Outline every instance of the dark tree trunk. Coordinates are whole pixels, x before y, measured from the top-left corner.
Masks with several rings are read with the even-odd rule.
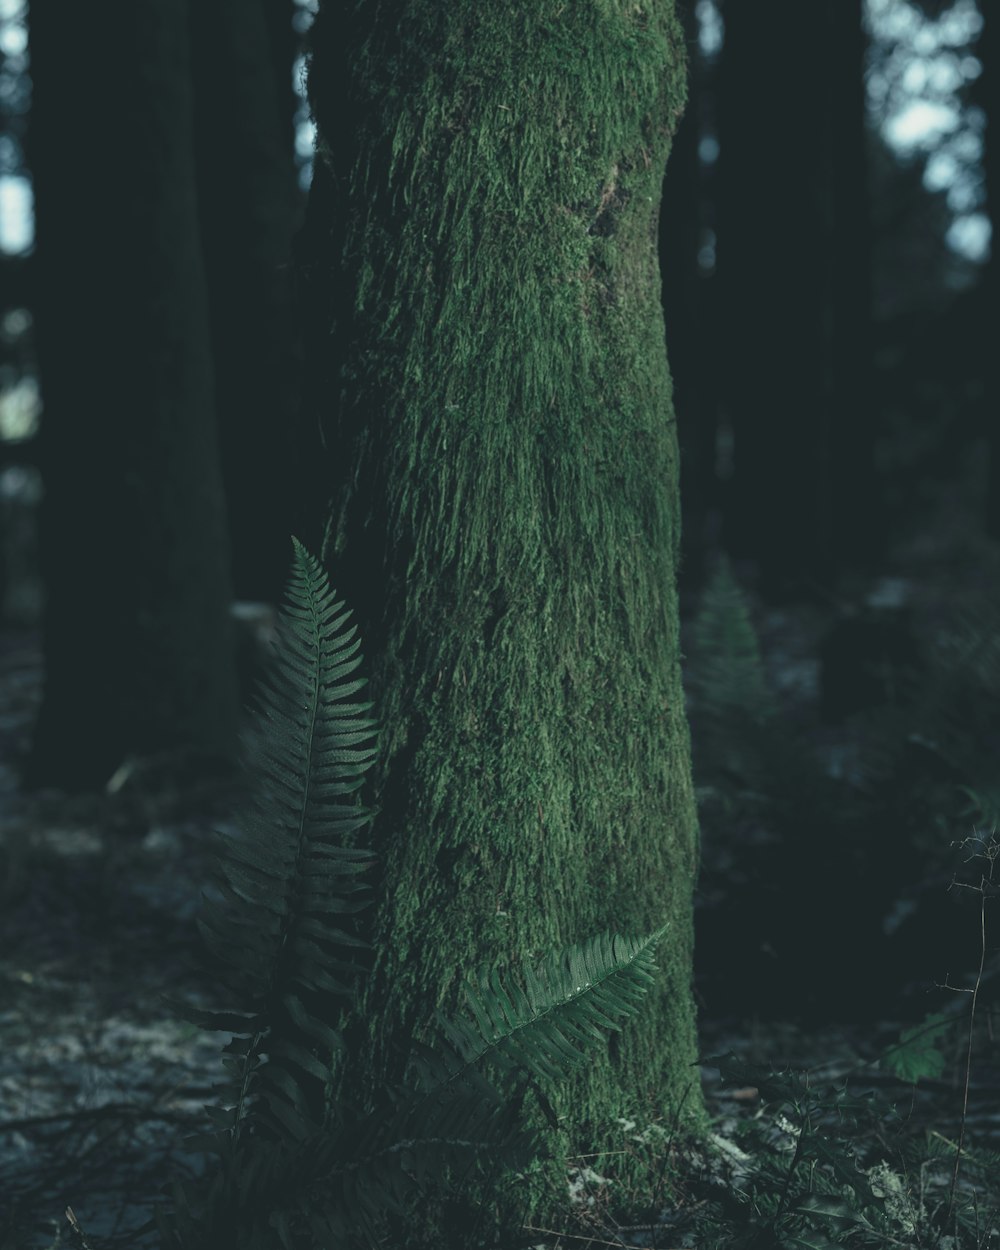
[[[326,159],[315,160],[303,226],[295,242],[295,306],[299,338],[303,347],[303,398],[298,430],[298,468],[299,498],[293,530],[310,550],[321,551],[330,518],[316,514],[312,501],[329,499],[332,482],[342,470],[342,461],[323,433],[330,424],[330,414],[339,402],[346,335],[344,331],[354,300],[339,272],[344,239],[345,215],[343,211],[342,188]]]
[[[993,228],[990,257],[983,277],[984,297],[984,315],[981,319],[983,334],[981,358],[984,370],[983,408],[990,457],[986,507],[986,531],[991,538],[1000,539],[1000,417],[1000,366],[995,339],[997,326],[1000,321],[1000,58],[997,53],[1000,42],[1000,16],[994,7],[982,5],[984,24],[977,49],[983,66],[980,99],[986,113],[987,123],[984,161],[988,208]]]
[[[266,27],[266,45],[270,53],[273,80],[275,84],[280,129],[283,133],[283,142],[286,152],[293,153],[295,149],[295,120],[299,107],[299,98],[293,78],[293,72],[301,41],[294,24],[298,7],[294,0],[262,0]]]
[[[186,745],[211,753],[230,752],[237,709],[230,622],[229,556],[218,462],[206,293],[199,240],[193,155],[189,33],[185,6],[170,0],[125,0],[94,6],[35,1],[31,7],[31,50],[34,91],[30,154],[36,194],[38,283],[37,338],[44,405],[41,451],[45,496],[40,524],[46,599],[44,634],[47,685],[26,779],[37,783],[87,786],[103,783],[126,756]]]
[[[626,1176],[620,1120],[700,1115],[691,991],[691,904],[698,835],[679,664],[676,574],[679,538],[678,463],[656,257],[657,211],[666,157],[684,101],[684,51],[670,0],[643,5],[485,6],[477,0],[398,0],[360,8],[352,21],[332,2],[319,10],[311,81],[321,150],[329,154],[345,244],[337,334],[348,337],[346,361],[327,408],[334,502],[326,557],[336,587],[358,612],[384,731],[376,797],[384,879],[374,934],[376,962],[366,987],[344,1088],[356,1097],[399,1073],[397,1048],[424,1030],[435,1006],[455,1003],[462,975],[484,960],[503,962],[562,947],[604,928],[640,933],[670,919],[658,984],[626,1031],[568,1087],[552,1091],[570,1153],[615,1154],[606,1165]]]
[[[237,598],[277,602],[287,569],[292,505],[298,365],[292,334],[291,295],[291,253],[300,195],[296,186],[289,105],[293,49],[290,6],[270,0],[199,0],[194,7],[195,126],[200,216],[209,288],[218,416],[233,558],[233,579]],[[278,25],[282,12],[287,20],[287,32]]]
[[[868,223],[864,168],[861,0],[776,0],[764,6],[727,3],[720,117],[719,275],[726,311],[722,357],[726,386],[725,405],[735,442],[735,473],[727,507],[725,542],[732,554],[756,560],[769,591],[792,590],[830,581],[851,560],[874,556],[880,546],[873,467],[874,424],[868,379]],[[788,31],[795,31],[794,54],[789,49]]]
[[[874,400],[872,357],[872,248],[868,181],[864,73],[866,42],[860,1],[827,0],[826,61],[832,68],[826,89],[826,131],[829,154],[825,167],[829,242],[825,283],[829,293],[824,386],[827,454],[824,465],[820,544],[834,576],[848,567],[874,567],[885,550],[888,523],[874,463],[880,418]]]

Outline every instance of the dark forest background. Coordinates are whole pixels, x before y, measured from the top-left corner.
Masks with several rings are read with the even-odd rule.
[[[683,4],[691,66],[690,99],[666,176],[660,230],[663,300],[683,463],[683,597],[691,723],[705,841],[697,976],[706,1011],[862,1012],[883,1003],[886,985],[917,991],[975,961],[946,889],[956,870],[955,841],[989,825],[998,802],[995,628],[1000,506],[997,377],[997,262],[988,240],[997,191],[997,15],[969,0],[770,0],[766,3]],[[327,205],[337,192],[334,173],[311,165],[311,135],[301,84],[310,6],[286,0],[80,5],[5,0],[0,58],[0,579],[9,702],[2,745],[8,806],[20,795],[105,794],[164,782],[177,788],[226,770],[253,660],[284,579],[293,531],[317,549],[336,454],[318,433],[336,384],[317,362],[341,292],[331,286]],[[10,871],[12,899],[29,887]]]
[[[998,941],[992,914],[1000,805],[1000,432],[997,250],[989,241],[1000,198],[999,10],[990,0],[679,0],[690,56],[690,97],[665,178],[659,237],[665,323],[682,459],[682,644],[702,838],[695,977],[705,1049],[763,1038],[762,1053],[822,1065],[840,1041],[870,1058],[924,1019],[965,1064],[971,990],[979,1009],[971,1109],[982,1103],[981,1140],[996,1145]],[[233,765],[241,714],[272,627],[295,535],[317,552],[342,450],[321,436],[339,387],[327,341],[343,310],[330,227],[339,171],[317,161],[302,83],[313,6],[305,0],[105,0],[99,4],[0,0],[0,990],[8,1058],[0,1061],[0,1174],[32,1219],[53,1201],[108,1187],[149,1155],[148,1193],[162,1182],[160,1158],[138,1137],[110,1162],[82,1145],[97,1085],[83,1036],[127,1101],[150,1080],[150,1122],[201,1114],[214,1047],[143,1029],[192,960],[195,903],[209,867],[208,823],[226,819],[242,784]],[[957,1107],[955,1087],[930,1081],[938,1128]],[[161,1087],[194,1090],[162,1116]],[[930,1046],[906,1072],[941,1073]]]

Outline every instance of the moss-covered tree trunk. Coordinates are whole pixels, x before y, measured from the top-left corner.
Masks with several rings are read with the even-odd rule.
[[[41,536],[46,598],[45,635],[46,689],[27,778],[40,784],[102,785],[126,756],[184,745],[223,755],[233,748],[238,707],[230,622],[229,557],[213,404],[212,363],[195,191],[188,5],[171,0],[120,0],[94,7],[37,0],[30,12],[33,99],[30,154],[37,208],[37,336],[43,400],[41,455],[45,491]]]
[[[605,928],[642,934],[669,920],[672,930],[660,950],[661,979],[641,1015],[556,1101],[571,1155],[630,1149],[619,1116],[668,1124],[676,1112],[699,1114],[692,996],[692,886],[697,864],[697,830],[681,684],[675,573],[678,545],[678,464],[656,254],[658,202],[666,157],[684,102],[684,46],[670,0],[482,4],[477,0],[394,0],[360,7],[350,22],[333,2],[319,8],[310,81],[320,146],[339,191],[344,260],[334,350],[344,350],[341,391],[329,396],[327,435],[335,491],[325,555],[334,583],[359,613],[383,732],[376,835],[385,873],[376,922],[376,956],[349,1087],[364,1090],[397,1071],[398,1049],[439,1004],[454,1003],[460,979],[483,960],[507,961],[558,948]]]
[[[688,105],[675,137],[665,180],[659,226],[659,248],[666,334],[681,457],[682,544],[681,585],[696,586],[703,580],[711,544],[710,515],[718,503],[715,476],[715,444],[717,428],[716,361],[709,321],[711,283],[699,256],[702,243],[705,191],[700,148],[706,97],[711,88],[711,68],[697,46],[697,23],[692,6],[684,6],[680,12],[687,44],[691,48]]]

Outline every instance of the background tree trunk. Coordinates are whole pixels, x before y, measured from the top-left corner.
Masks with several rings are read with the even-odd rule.
[[[996,415],[1000,406],[1000,362],[997,357],[995,337],[1000,311],[1000,75],[998,49],[1000,42],[1000,18],[995,7],[982,6],[984,24],[977,48],[983,67],[980,83],[979,99],[986,112],[987,125],[984,157],[987,203],[993,229],[990,255],[983,278],[983,315],[980,319],[982,334],[980,349],[984,373],[983,410],[990,458],[986,506],[986,531],[990,537],[1000,540],[1000,421]]]
[[[294,44],[289,7],[262,0],[200,0],[194,8],[195,129],[200,218],[209,291],[218,420],[233,558],[233,579],[236,598],[277,602],[287,574],[298,392],[298,360],[293,344],[291,310],[291,254],[299,207],[289,109]],[[274,39],[281,12],[288,21],[284,41]]]
[[[37,213],[37,339],[44,404],[40,451],[45,492],[40,532],[46,593],[44,636],[47,687],[26,778],[39,784],[101,785],[125,756],[181,744],[226,754],[232,745],[237,705],[229,615],[229,558],[212,401],[213,381],[195,190],[187,7],[168,0],[122,0],[92,8],[37,0],[30,9],[34,98],[30,138]]]
[[[863,49],[860,0],[774,1],[763,7],[733,2],[726,5],[720,104],[719,276],[725,307],[722,354],[725,361],[725,405],[734,438],[734,474],[727,505],[724,541],[731,554],[757,561],[766,590],[783,593],[830,582],[844,565],[862,556],[872,559],[880,548],[873,461],[874,431],[868,363],[868,218],[864,176]],[[797,55],[788,56],[788,31],[796,31]]]
[[[328,526],[327,506],[332,482],[343,469],[343,455],[328,445],[323,430],[331,426],[330,414],[339,401],[347,335],[343,332],[354,302],[339,270],[344,240],[345,220],[343,190],[328,161],[318,157],[314,163],[303,225],[295,241],[295,311],[303,355],[302,402],[299,423],[299,460],[296,476],[299,492],[292,530],[311,551],[321,551]],[[346,138],[337,143],[342,159]]]
[[[354,299],[337,417],[328,427],[335,491],[326,556],[334,584],[359,615],[383,732],[377,797],[384,878],[375,928],[376,962],[366,989],[345,1091],[370,1090],[398,1072],[400,1050],[439,1004],[455,1004],[461,978],[483,960],[507,961],[565,946],[606,927],[641,934],[669,919],[658,984],[637,1019],[579,1079],[553,1095],[572,1153],[623,1150],[621,1122],[700,1114],[691,980],[691,895],[697,859],[697,832],[680,673],[675,575],[679,539],[678,462],[656,257],[657,208],[666,156],[684,104],[684,51],[672,4],[485,7],[473,1],[398,0],[361,8],[349,26],[339,5],[320,5],[310,82],[320,141],[339,187],[346,288]]]

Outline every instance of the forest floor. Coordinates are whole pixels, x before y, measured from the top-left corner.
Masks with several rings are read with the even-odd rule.
[[[156,1244],[138,1233],[169,1177],[190,1175],[194,1165],[182,1148],[183,1138],[203,1128],[202,1110],[221,1075],[218,1041],[177,1020],[162,996],[175,995],[208,1003],[208,984],[198,972],[199,940],[194,920],[210,861],[210,831],[224,823],[232,794],[223,787],[192,789],[158,779],[153,768],[138,770],[112,793],[76,798],[52,792],[21,794],[16,771],[40,700],[42,664],[38,631],[8,628],[0,639],[0,1250],[39,1250],[82,1243],[64,1213],[71,1208],[95,1250]],[[953,1229],[948,1247],[1000,1245],[1000,1045],[994,1031],[998,1003],[996,977],[984,987],[969,1065],[968,994],[956,1007],[966,1022],[938,1046],[937,1071],[911,1084],[877,1061],[912,1023],[886,1002],[886,1019],[827,1019],[810,1030],[797,1017],[793,993],[783,1014],[746,1007],[737,1015],[719,1008],[725,993],[709,982],[700,1021],[702,1056],[733,1055],[727,1082],[709,1062],[700,1071],[717,1145],[716,1156],[674,1164],[675,1192],[683,1198],[659,1218],[658,1229],[630,1228],[593,1192],[583,1199],[580,1224],[561,1244],[693,1246],[739,1242],[696,1232],[699,1217],[724,1194],[741,1209],[724,1217],[745,1233],[784,1196],[786,1219],[790,1172],[830,1172],[834,1192],[886,1161],[920,1191],[891,1228],[852,1224],[844,1210],[821,1211],[837,1240],[789,1240],[787,1244],[834,1245],[857,1234],[860,1244],[946,1246],[932,1217],[948,1203],[955,1145],[964,1127],[967,1161],[958,1192],[979,1223]],[[760,630],[766,662],[791,716],[817,698],[816,643],[828,614],[790,609],[762,615]],[[944,594],[982,593],[983,567],[975,554],[957,554],[946,536],[907,555],[908,600],[932,619]],[[790,1068],[809,1075],[788,1100],[761,1075]],[[830,758],[849,752],[848,729],[821,729],[811,731]],[[847,1164],[818,1144],[805,1151],[796,1142],[828,1140],[853,1141]],[[845,1118],[845,1093],[872,1098],[873,1113]],[[992,1181],[974,1179],[992,1166]]]

